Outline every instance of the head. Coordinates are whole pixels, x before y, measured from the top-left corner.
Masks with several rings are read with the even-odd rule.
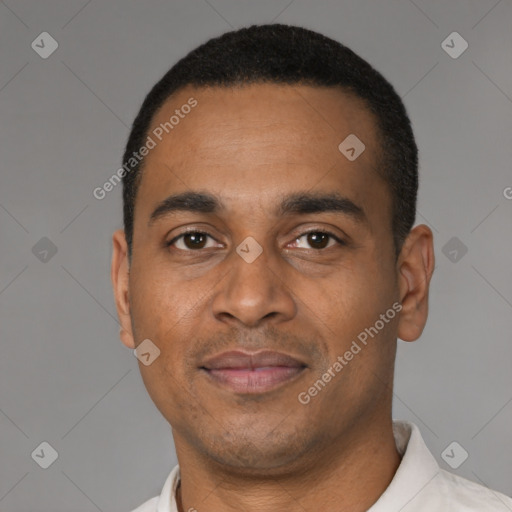
[[[186,449],[224,466],[252,472],[286,470],[327,452],[335,440],[346,439],[356,426],[371,426],[390,419],[396,338],[412,341],[420,336],[427,318],[428,287],[433,267],[432,233],[426,225],[414,226],[418,179],[416,143],[404,105],[392,86],[371,66],[342,44],[306,29],[281,25],[247,27],[208,41],[175,64],[148,94],[132,126],[124,157],[126,173],[123,179],[124,229],[115,232],[112,274],[123,344],[133,349],[148,338],[161,352],[150,365],[140,364],[142,376],[153,401],[173,428],[178,453]],[[271,349],[298,362],[290,377],[264,391],[235,389],[212,377],[211,359],[220,353],[236,349],[252,353]],[[349,137],[356,149],[356,158],[339,144]]]

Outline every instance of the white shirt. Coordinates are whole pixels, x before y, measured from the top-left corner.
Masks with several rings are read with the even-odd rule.
[[[393,420],[393,432],[398,452],[403,458],[392,480],[386,490],[367,512],[512,512],[512,498],[444,470],[440,468],[436,460],[427,447],[417,426],[411,422]],[[160,495],[147,501],[132,512],[178,512],[175,497],[175,492],[180,476],[179,465],[173,468],[164,485]]]

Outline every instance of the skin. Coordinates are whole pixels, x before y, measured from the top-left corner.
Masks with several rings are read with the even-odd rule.
[[[391,407],[396,340],[415,341],[422,333],[428,314],[428,289],[434,266],[433,234],[425,224],[413,227],[396,260],[391,233],[391,198],[386,184],[377,173],[380,152],[374,118],[359,99],[339,89],[269,84],[257,84],[238,88],[186,88],[173,95],[154,117],[149,133],[192,96],[199,104],[149,153],[136,201],[132,260],[130,264],[123,229],[114,232],[111,274],[124,345],[133,349],[147,337],[160,348],[160,356],[149,366],[138,363],[146,388],[158,409],[171,425],[181,472],[180,510],[216,511],[366,511],[387,488],[400,462],[392,432]],[[257,395],[237,394],[213,384],[197,367],[204,357],[239,347],[255,350],[262,348],[279,350],[306,361],[307,367],[297,378],[272,391]],[[330,192],[337,191],[364,208],[368,223],[359,223],[349,216],[335,212],[280,216],[273,214],[284,195],[296,192]],[[365,329],[375,323],[397,301],[402,310],[305,406],[298,401],[298,394],[308,390]],[[227,207],[218,213],[175,212],[147,226],[152,211],[168,195],[193,190],[216,194]],[[337,145],[350,133],[355,133],[367,148],[353,163],[340,153]],[[202,250],[183,239],[171,248],[164,244],[189,227],[208,232]],[[237,246],[249,235],[264,249],[250,265],[236,253]],[[331,238],[324,249],[310,243],[303,233],[313,228],[321,232],[327,229],[346,242],[343,246]]]

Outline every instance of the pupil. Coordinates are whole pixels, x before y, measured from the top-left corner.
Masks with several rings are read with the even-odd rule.
[[[307,235],[309,236],[308,243],[309,243],[314,246],[315,246],[316,243],[316,248],[323,248],[327,245],[327,241],[328,235],[327,235],[323,233],[311,233]],[[319,238],[323,238],[323,240],[319,242]]]
[[[191,233],[186,235],[185,239],[193,243],[187,245],[191,246],[192,248],[196,248],[200,246],[203,241],[204,243],[204,235],[199,233]]]

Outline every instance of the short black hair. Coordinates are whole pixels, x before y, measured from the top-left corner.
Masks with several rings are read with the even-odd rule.
[[[176,63],[153,87],[144,100],[131,128],[123,158],[124,166],[144,144],[152,121],[159,109],[172,94],[187,86],[211,87],[216,86],[230,87],[256,83],[266,83],[338,87],[361,98],[376,120],[381,152],[378,170],[388,185],[392,199],[392,231],[396,258],[415,221],[418,184],[418,152],[409,118],[402,100],[390,83],[368,63],[343,44],[321,34],[302,27],[279,24],[251,25],[251,26],[228,32],[197,47]],[[145,160],[141,159],[123,177],[123,205],[124,225],[129,258],[132,252],[135,202]]]

